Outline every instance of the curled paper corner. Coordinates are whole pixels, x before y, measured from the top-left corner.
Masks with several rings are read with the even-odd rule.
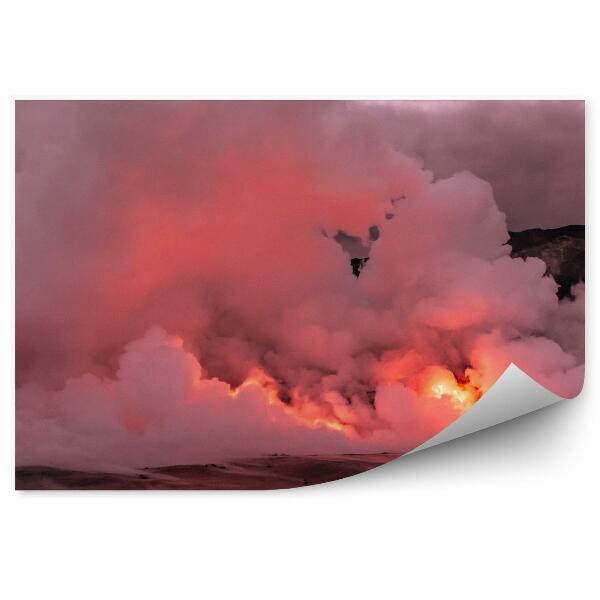
[[[553,393],[538,383],[513,363],[511,363],[494,385],[467,411],[436,435],[407,453],[411,454],[496,425],[548,406],[565,398]]]

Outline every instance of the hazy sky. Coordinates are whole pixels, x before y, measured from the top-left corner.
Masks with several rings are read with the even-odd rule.
[[[391,114],[385,117],[386,126],[390,128],[390,135],[399,148],[424,160],[425,167],[433,170],[436,178],[447,177],[459,170],[466,169],[491,183],[499,207],[506,213],[509,229],[520,230],[535,227],[545,228],[584,223],[585,163],[585,106],[583,101],[458,101],[454,102],[439,102],[391,103]]]

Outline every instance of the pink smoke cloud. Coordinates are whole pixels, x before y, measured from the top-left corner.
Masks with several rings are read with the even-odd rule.
[[[397,127],[394,109],[332,102],[26,102],[18,104],[17,249],[17,462],[127,465],[168,464],[274,452],[301,453],[409,450],[455,419],[513,361],[542,383],[565,396],[576,395],[582,384],[583,294],[575,302],[559,303],[541,260],[510,259],[506,221],[487,182],[464,170],[439,181],[416,158],[398,150],[386,127]],[[358,279],[351,273],[348,254],[335,238],[339,230],[369,248],[370,258]],[[423,373],[433,365],[444,382],[441,393],[422,385]]]

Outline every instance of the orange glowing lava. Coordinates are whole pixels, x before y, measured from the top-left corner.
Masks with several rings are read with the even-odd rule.
[[[244,389],[250,386],[257,386],[263,389],[266,393],[267,402],[270,406],[279,403],[283,405],[279,397],[278,390],[278,386],[276,381],[262,370],[258,368],[254,368],[249,373],[245,380],[236,388],[231,391],[232,396],[237,396]]]
[[[324,427],[331,430],[349,433],[353,427],[343,422],[333,414],[329,414],[326,408],[311,402],[298,402],[299,396],[298,391],[292,388],[291,393],[292,403],[287,403],[282,401],[279,395],[280,387],[276,380],[259,368],[251,370],[244,381],[230,392],[232,396],[236,397],[246,388],[253,386],[259,386],[266,394],[266,401],[268,405],[277,407],[284,413],[292,417],[301,424],[310,428]]]
[[[420,395],[439,399],[446,397],[450,399],[453,407],[461,411],[465,411],[475,403],[482,396],[482,391],[474,385],[466,377],[464,382],[459,382],[456,377],[451,371],[444,367],[436,366],[432,366],[425,369],[418,378],[418,391]]]
[[[229,394],[235,399],[245,390],[257,388],[263,392],[264,401],[272,409],[271,417],[275,422],[284,415],[292,418],[298,423],[309,428],[324,428],[342,433],[349,437],[355,437],[361,429],[360,422],[365,415],[357,406],[348,404],[338,393],[325,394],[318,403],[296,388],[284,390],[279,382],[260,368],[253,368],[239,386],[230,389]],[[464,376],[456,375],[445,366],[428,366],[413,381],[411,386],[422,399],[431,398],[448,401],[454,410],[464,412],[481,397],[483,390],[472,382],[470,376],[475,373],[468,368]],[[285,401],[281,397],[287,397]]]

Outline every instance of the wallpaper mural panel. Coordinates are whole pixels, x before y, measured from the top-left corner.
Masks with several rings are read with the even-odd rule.
[[[17,101],[16,106],[16,487],[26,489],[274,489],[326,482],[363,472],[425,445],[454,437],[581,392],[584,367],[584,103],[576,101],[397,101]]]

